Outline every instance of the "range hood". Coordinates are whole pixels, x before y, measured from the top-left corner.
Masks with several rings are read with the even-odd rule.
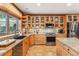
[[[51,23],[46,23],[46,28],[53,28],[53,24]]]

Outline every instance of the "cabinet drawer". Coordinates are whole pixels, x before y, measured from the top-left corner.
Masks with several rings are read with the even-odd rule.
[[[79,54],[74,51],[71,49],[69,49],[69,53],[73,56],[78,56]]]
[[[62,56],[70,56],[70,53],[64,49],[62,49]]]
[[[61,46],[64,48],[62,49],[66,49],[64,50],[69,51],[69,48],[65,45]]]

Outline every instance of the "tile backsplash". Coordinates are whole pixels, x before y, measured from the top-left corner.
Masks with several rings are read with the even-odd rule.
[[[47,32],[52,32],[57,34],[58,33],[58,29],[50,29],[52,30],[46,29],[31,29],[27,32],[30,32],[36,34],[37,30],[38,32],[38,34],[45,34],[47,30]]]

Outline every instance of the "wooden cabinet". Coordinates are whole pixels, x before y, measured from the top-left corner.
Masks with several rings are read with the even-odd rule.
[[[60,16],[61,15],[57,16],[52,15],[54,16],[31,16],[27,15],[27,16],[22,18],[22,21],[25,20],[24,24],[25,23],[28,25],[26,25],[29,29],[34,28],[38,28],[36,27],[41,28],[45,28],[46,25],[44,24],[48,23],[52,23],[54,27],[64,27],[64,22],[67,22],[63,19],[66,19],[64,18],[65,16],[64,15]],[[76,17],[75,18],[76,20]],[[23,23],[24,22],[22,22],[22,23]]]
[[[40,16],[40,28],[45,28],[45,17],[44,16]]]
[[[29,42],[30,40],[30,46],[34,45],[35,43],[35,35],[30,35]]]
[[[28,23],[27,18],[28,20],[27,16],[23,16],[20,20],[21,20],[21,31],[24,31],[22,30],[28,28],[28,26],[26,25],[28,25],[27,21]]]
[[[35,44],[46,44],[46,39],[45,34],[37,34],[39,35],[35,35]]]
[[[21,42],[18,44],[14,47],[13,47],[12,51],[12,55],[15,56],[23,56],[23,43]]]
[[[29,41],[29,37],[27,37],[23,42],[23,48],[22,46],[23,50],[23,56],[26,56],[28,50],[30,45]]]
[[[57,55],[60,56],[79,56],[79,54],[73,50],[69,47],[58,41],[57,42],[57,47],[56,45],[57,49]]]
[[[76,29],[79,24],[79,15],[67,15],[67,37],[74,37],[75,35],[76,34],[72,34],[75,33],[77,30]]]
[[[70,56],[70,53],[66,50],[62,48],[62,56]]]
[[[62,49],[63,47],[62,52],[62,56],[78,56],[79,54],[70,48],[64,45],[63,45]]]
[[[56,43],[57,53],[56,51],[57,56],[62,56],[62,48],[63,44],[60,42],[56,41]]]
[[[68,48],[67,46],[63,44],[62,49],[62,56],[70,56],[69,50],[69,46]]]
[[[67,22],[79,22],[79,15],[67,15]]]
[[[24,39],[24,40],[15,46],[10,50],[6,52],[3,56],[26,56],[28,50],[30,46],[34,45],[35,43],[35,35],[31,35],[25,38]],[[43,38],[42,37],[42,39],[43,39]]]
[[[56,15],[50,16],[51,15],[47,16],[32,16],[26,15],[28,16],[23,17],[21,21],[22,23],[21,27],[23,28],[21,29],[26,29],[26,31],[29,29],[37,29],[35,28],[40,29],[45,29],[46,28],[46,24],[49,23],[51,23],[53,28],[57,28],[58,30],[59,35],[56,36],[59,37],[66,37],[67,33],[67,20],[65,15],[60,16],[62,15],[54,16]],[[74,17],[75,21],[77,18],[75,15]],[[24,22],[24,27],[23,25]]]
[[[24,38],[24,41],[21,42],[15,46],[12,50],[13,50],[12,53],[13,56],[25,56],[28,50],[30,45],[29,44],[29,37]]]
[[[69,49],[69,52],[71,56],[79,56],[79,54],[73,50],[71,49]]]
[[[12,49],[8,51],[2,56],[12,56]]]
[[[35,27],[35,16],[31,16],[31,18],[32,24],[31,22],[32,26],[32,29],[36,28]]]

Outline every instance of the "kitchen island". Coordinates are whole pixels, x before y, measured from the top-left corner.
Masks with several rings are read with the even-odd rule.
[[[75,38],[57,38],[57,43],[56,41],[57,45],[56,44],[57,47],[57,55],[60,56],[79,56],[79,39]]]

